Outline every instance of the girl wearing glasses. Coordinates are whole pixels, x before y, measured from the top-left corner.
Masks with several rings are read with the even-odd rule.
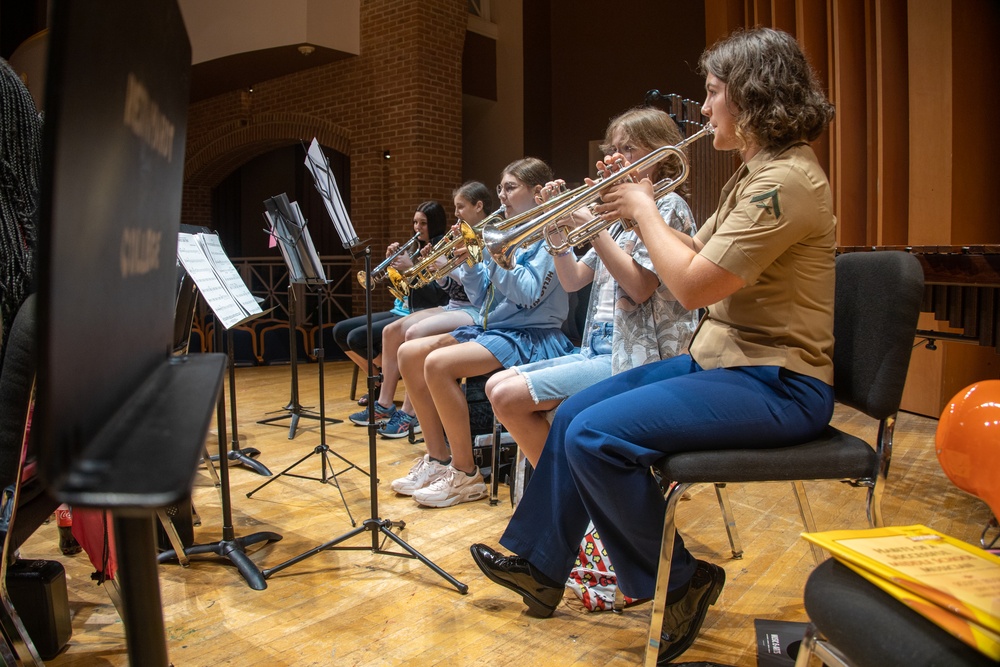
[[[468,406],[459,379],[481,375],[503,368],[569,353],[574,347],[560,328],[568,315],[568,297],[555,274],[554,260],[540,241],[515,253],[515,265],[509,271],[499,267],[488,254],[481,262],[471,267],[463,263],[456,272],[472,302],[480,307],[478,324],[458,328],[450,333],[404,342],[398,353],[400,369],[423,430],[428,454],[417,459],[407,475],[391,483],[397,493],[412,496],[417,503],[431,507],[446,507],[487,497],[486,486],[473,458]],[[534,158],[523,158],[506,166],[497,192],[509,218],[531,209],[544,184],[553,180],[549,166]]]

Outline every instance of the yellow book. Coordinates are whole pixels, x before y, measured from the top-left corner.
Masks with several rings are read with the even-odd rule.
[[[845,564],[853,565],[982,627],[993,634],[1000,634],[1000,558],[969,544],[921,525],[804,533],[804,538],[828,550]]]

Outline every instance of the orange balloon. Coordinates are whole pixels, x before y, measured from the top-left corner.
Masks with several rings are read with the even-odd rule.
[[[1000,517],[1000,380],[986,380],[972,384],[956,394],[943,411],[936,432],[936,453],[943,471],[957,487],[987,502],[995,517]]]

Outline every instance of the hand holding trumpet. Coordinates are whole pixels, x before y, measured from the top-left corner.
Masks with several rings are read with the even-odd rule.
[[[601,194],[601,201],[593,206],[593,213],[609,223],[619,220],[638,221],[643,218],[642,211],[652,211],[658,215],[654,194],[653,184],[649,178],[644,178],[638,182],[624,181],[609,188]]]
[[[386,255],[387,260],[391,258],[390,266],[398,271],[402,272],[413,265],[412,257],[419,253],[423,249],[419,249],[412,255],[406,251],[400,252],[401,244],[396,241],[387,246]]]

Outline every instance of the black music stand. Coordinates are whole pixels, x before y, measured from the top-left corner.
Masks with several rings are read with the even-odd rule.
[[[453,585],[462,595],[467,594],[469,588],[416,550],[391,530],[396,525],[402,531],[406,522],[380,518],[378,511],[377,446],[374,400],[369,400],[368,405],[369,466],[370,472],[370,516],[359,527],[262,572],[265,579],[294,564],[326,550],[369,550],[374,554],[417,559]],[[314,139],[307,154],[306,163],[311,171],[344,246],[356,257],[363,244],[359,242],[344,207],[328,164],[318,142]],[[368,391],[370,396],[375,397],[375,383],[378,378],[374,373],[372,330],[372,310],[371,293],[373,285],[371,273],[371,247],[363,247],[366,282],[366,290]],[[371,547],[337,545],[366,531],[371,534]],[[387,539],[396,543],[404,552],[386,550],[383,545]]]
[[[197,283],[181,262],[179,267],[180,275],[180,285],[175,313],[174,344],[173,355],[187,355],[195,308],[200,293]],[[241,448],[239,443],[236,407],[235,370],[232,328],[227,330],[229,382],[230,390],[232,439],[228,459],[266,477],[272,474],[261,462],[254,460],[260,455],[260,451],[254,447]],[[194,234],[213,234],[212,230],[206,227],[180,224],[181,233]],[[243,319],[240,323],[251,321],[273,310],[258,312]],[[209,465],[216,483],[222,484],[213,468]],[[216,348],[222,350],[221,338],[216,336]],[[219,455],[208,455],[209,461],[219,461]],[[216,328],[217,332],[221,331],[221,326]]]
[[[262,542],[273,542],[283,538],[274,532],[260,532],[237,539],[233,527],[229,475],[229,461],[234,460],[250,467],[260,474],[271,475],[268,469],[243,453],[238,443],[235,382],[235,369],[233,327],[253,320],[264,314],[226,254],[217,235],[210,231],[191,233],[185,231],[178,235],[178,257],[216,317],[216,347],[222,349],[222,328],[226,329],[228,348],[227,358],[230,387],[230,416],[233,435],[232,448],[226,453],[225,395],[220,395],[218,406],[219,453],[223,535],[220,541],[183,548],[181,554],[174,550],[167,550],[158,555],[157,562],[162,563],[177,559],[183,564],[186,558],[193,555],[210,554],[229,559],[252,588],[259,591],[267,587],[259,569],[245,554],[246,546]]]
[[[352,525],[356,525],[337,477],[353,469],[368,475],[370,474],[329,447],[326,440],[324,350],[322,337],[323,317],[323,288],[328,284],[322,263],[312,243],[306,222],[296,202],[290,202],[284,193],[265,201],[265,215],[271,234],[276,238],[287,266],[292,283],[315,287],[318,299],[317,317],[320,334],[315,351],[318,363],[319,384],[320,424],[320,444],[313,448],[308,454],[246,494],[248,498],[281,476],[287,476],[318,481],[324,484],[333,484],[338,490]],[[319,455],[321,459],[321,477],[313,477],[289,472],[314,455]],[[336,472],[330,458],[331,454],[347,464],[346,468]]]
[[[155,550],[156,512],[188,497],[223,381],[225,358],[220,353],[174,357],[170,354],[177,283],[175,240],[180,217],[190,77],[191,49],[177,0],[107,0],[99,10],[72,0],[51,1],[39,232],[39,345],[38,392],[31,433],[38,446],[40,474],[56,499],[73,505],[111,510],[115,532],[129,664],[160,667],[169,665]]]
[[[295,301],[294,284],[327,284],[323,268],[308,233],[303,236],[306,224],[296,203],[289,203],[286,194],[265,200],[267,227],[265,231],[276,239],[289,271],[290,283],[288,292],[289,342],[291,373],[291,396],[288,404],[276,412],[284,411],[288,414],[258,420],[258,424],[271,424],[282,419],[290,418],[289,439],[294,439],[299,418],[317,419],[324,423],[343,423],[338,419],[326,417],[322,404],[320,416],[299,404],[298,397],[297,350],[295,330]],[[283,242],[275,230],[275,223],[280,225],[286,235]],[[322,349],[322,321],[319,325],[319,345]]]

